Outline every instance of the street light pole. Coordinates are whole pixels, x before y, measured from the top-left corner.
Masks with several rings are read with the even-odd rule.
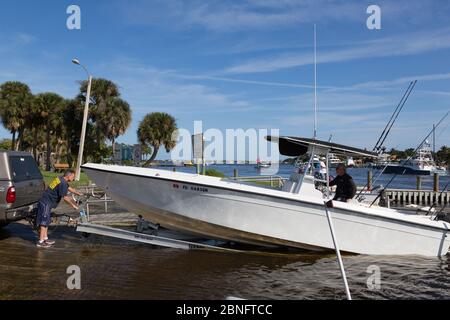
[[[81,133],[79,150],[77,163],[75,175],[75,180],[78,181],[80,180],[81,167],[83,156],[84,146],[86,131],[88,115],[91,89],[92,81],[92,77],[89,73],[87,69],[76,59],[71,60],[75,64],[82,66],[88,75],[88,85],[87,89],[85,105],[84,109],[83,118],[82,129]]]

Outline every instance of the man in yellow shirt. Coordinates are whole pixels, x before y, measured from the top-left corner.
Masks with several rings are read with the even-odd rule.
[[[61,200],[62,199],[77,211],[78,207],[71,197],[67,195],[70,192],[81,196],[82,194],[69,186],[69,182],[73,181],[75,177],[75,171],[68,169],[70,170],[65,171],[64,175],[56,178],[52,181],[44,192],[38,203],[37,217],[36,221],[39,228],[39,239],[37,243],[37,247],[42,247],[47,248],[52,246],[55,242],[55,241],[48,239],[48,227],[51,221],[51,209],[56,208]]]

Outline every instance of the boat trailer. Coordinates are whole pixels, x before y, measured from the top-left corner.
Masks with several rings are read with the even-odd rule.
[[[83,222],[76,225],[76,231],[88,234],[95,234],[119,239],[132,241],[169,248],[189,250],[196,249],[202,249],[218,251],[237,252],[242,252],[239,250],[232,249],[195,242],[165,237],[144,233],[131,231],[87,222]]]
[[[119,239],[131,241],[169,248],[188,250],[192,250],[196,249],[231,252],[243,252],[240,250],[232,249],[204,243],[173,238],[169,236],[162,236],[158,235],[159,225],[144,220],[140,215],[137,224],[136,231],[132,231],[90,222],[90,206],[94,204],[103,204],[105,208],[105,212],[108,212],[108,202],[115,202],[104,193],[100,195],[95,193],[95,187],[90,188],[86,187],[86,196],[77,198],[72,194],[73,199],[79,205],[80,211],[80,216],[75,219],[66,219],[69,225],[75,226],[76,231],[87,235],[94,234]],[[144,232],[149,229],[151,232]]]

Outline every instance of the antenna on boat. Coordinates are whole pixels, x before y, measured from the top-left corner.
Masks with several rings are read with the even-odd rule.
[[[313,136],[313,140],[316,140],[317,136],[317,51],[316,46],[317,48],[316,33],[316,24],[314,24],[314,78],[314,121]],[[313,146],[311,151],[310,158],[307,165],[304,172],[308,172],[312,167],[314,159],[314,146]]]
[[[314,24],[314,126],[313,139],[315,140],[317,136],[317,49],[316,28],[316,24]]]
[[[334,228],[331,214],[328,209],[326,200],[324,204],[325,211],[329,226],[332,239],[341,273],[343,279],[344,287],[346,294],[348,300],[352,300],[348,284],[347,278],[338,243]],[[317,136],[317,43],[316,28],[316,24],[314,24],[314,128],[313,139],[316,140]],[[329,172],[328,160],[329,156],[329,152],[328,151],[326,156],[327,184],[327,188],[329,192],[329,184],[328,180]],[[314,147],[313,147],[310,160],[310,164],[312,164],[314,160]],[[332,136],[331,134],[329,140],[331,141]]]

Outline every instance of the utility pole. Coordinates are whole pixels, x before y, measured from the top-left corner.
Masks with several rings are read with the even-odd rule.
[[[72,59],[72,63],[79,65],[85,70],[88,76],[88,83],[84,110],[83,117],[82,128],[80,140],[79,150],[77,163],[75,175],[75,181],[80,181],[81,167],[83,156],[85,139],[87,123],[88,114],[91,89],[92,81],[92,77],[85,66],[80,63],[78,59]]]

